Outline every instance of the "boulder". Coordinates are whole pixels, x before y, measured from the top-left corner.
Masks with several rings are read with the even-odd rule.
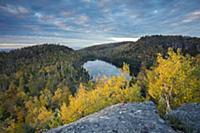
[[[104,109],[98,112],[80,119],[80,120],[77,121],[70,124],[66,125],[53,129],[49,130],[48,133],[175,133],[175,131],[170,127],[166,124],[164,120],[160,118],[158,114],[155,106],[153,102],[146,102],[142,103],[129,103],[123,104],[123,103],[111,106]]]
[[[174,110],[170,112],[164,117],[166,117],[166,121],[167,119],[175,129],[178,129],[183,131],[187,133],[200,133],[200,103],[193,103],[191,104],[185,104],[175,110]]]

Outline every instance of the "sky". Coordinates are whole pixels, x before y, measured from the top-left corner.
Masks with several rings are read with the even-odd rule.
[[[74,48],[79,48],[97,44],[122,41],[136,41],[140,36],[161,34],[164,35],[180,35],[200,37],[200,0],[0,0],[0,48],[16,48],[38,44],[47,43],[55,43],[68,46]]]

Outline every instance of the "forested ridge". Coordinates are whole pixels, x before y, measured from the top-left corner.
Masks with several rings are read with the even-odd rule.
[[[200,57],[199,53],[200,39],[196,38],[177,36],[148,36],[142,38],[135,42],[125,42],[101,45],[91,47],[76,51],[64,46],[49,44],[35,46],[14,50],[7,53],[3,52],[0,53],[0,132],[42,132],[54,127],[72,122],[80,118],[104,108],[117,103],[138,102],[150,100],[155,102],[160,114],[163,115],[185,103],[200,102]],[[117,65],[121,67],[122,74],[118,76],[114,76],[110,78],[105,77],[94,82],[89,80],[89,75],[82,67],[83,62],[95,59],[101,59]],[[130,80],[125,77],[129,73],[135,74]]]
[[[196,55],[200,53],[200,38],[194,37],[174,36],[169,36],[155,35],[151,36],[147,36],[141,37],[138,41],[134,42],[125,42],[106,44],[101,45],[93,46],[79,50],[78,52],[82,55],[82,60],[88,60],[101,59],[109,62],[119,67],[121,67],[124,61],[130,65],[132,74],[136,74],[140,71],[140,67],[143,65],[147,67],[148,68],[154,64],[157,54],[157,53],[166,54],[169,47],[176,49],[180,48],[183,53],[185,54]]]
[[[75,92],[75,89],[79,83],[77,82],[88,81],[88,76],[84,69],[80,65],[79,61],[80,57],[74,50],[64,46],[60,46],[51,44],[46,44],[42,45],[25,48],[10,51],[9,53],[3,52],[0,53],[0,70],[1,78],[0,85],[1,83],[0,89],[3,90],[7,89],[10,83],[17,85],[23,84],[23,86],[30,91],[34,91],[33,93],[38,93],[35,91],[40,91],[43,88],[47,87],[53,90],[60,86],[67,85],[74,89],[71,91]]]

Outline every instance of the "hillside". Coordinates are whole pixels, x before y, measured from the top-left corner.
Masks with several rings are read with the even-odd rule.
[[[63,46],[57,46],[49,44],[46,44],[42,45],[38,45],[31,47],[27,47],[20,49],[13,50],[9,52],[0,52],[1,66],[0,73],[4,73],[9,74],[16,71],[18,68],[25,64],[28,65],[34,62],[49,62],[51,61],[46,59],[50,58],[49,59],[51,58],[50,55],[54,55],[58,53],[56,52],[64,52],[69,54],[73,53],[73,49]],[[56,58],[55,56],[54,58]],[[14,67],[11,67],[12,66]]]
[[[93,60],[98,58],[99,59],[107,61],[119,67],[121,67],[123,62],[130,64],[132,72],[136,75],[138,73],[142,63],[144,65],[148,68],[154,63],[157,53],[166,54],[167,48],[171,47],[175,49],[179,48],[181,49],[183,53],[187,53],[191,55],[197,55],[200,51],[200,38],[193,37],[175,36],[167,36],[155,35],[153,36],[149,36],[141,37],[138,41],[134,42],[125,42],[106,44],[101,45],[93,46],[79,50],[78,52],[82,55],[82,60]]]
[[[41,45],[35,46],[14,50],[10,52],[0,52],[0,90],[4,90],[8,89],[10,84],[12,83],[16,86],[20,86],[20,84],[24,84],[22,88],[26,88],[27,91],[35,91],[32,93],[36,93],[43,88],[50,88],[53,90],[57,88],[65,85],[71,88],[73,93],[74,93],[77,86],[78,86],[79,82],[83,82],[88,80],[88,76],[84,69],[79,65],[79,61],[80,57],[73,49],[63,46],[56,45],[50,44]]]
[[[68,124],[88,115],[99,111],[107,107],[118,103],[141,102],[148,100],[154,101],[160,115],[164,116],[167,113],[177,108],[186,103],[195,103],[200,101],[199,91],[200,81],[200,73],[199,38],[195,38],[178,36],[151,36],[149,37],[143,37],[136,42],[128,42],[114,43],[95,46],[76,51],[64,46],[49,44],[39,45],[15,50],[8,52],[0,52],[0,132],[43,132],[61,125]],[[95,82],[89,80],[89,75],[82,66],[85,61],[99,59],[107,61],[119,66],[124,62],[123,66],[120,70],[122,74],[108,78],[103,78]],[[147,65],[147,69],[142,70],[136,77],[131,77],[131,79],[127,79],[126,75],[130,74],[129,63],[133,73],[138,74],[141,64]],[[129,118],[128,113],[135,119],[134,112],[125,112],[124,117]],[[155,128],[149,125],[150,114],[145,122],[148,128]],[[129,125],[138,121],[128,119],[126,120]],[[169,46],[175,49],[181,48],[182,52],[171,49],[168,50]],[[150,106],[139,104],[144,110]],[[160,119],[157,114],[154,114],[156,119]],[[158,122],[158,126],[166,126]],[[115,120],[111,111],[111,118]],[[154,108],[150,113],[155,113]],[[110,122],[109,130],[113,123]],[[129,130],[134,130],[131,125]],[[184,56],[188,54],[193,56]],[[140,124],[144,122],[139,120]]]

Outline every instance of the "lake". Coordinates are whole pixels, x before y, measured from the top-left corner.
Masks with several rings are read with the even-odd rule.
[[[102,77],[103,76],[109,77],[113,76],[117,76],[121,74],[121,70],[114,65],[104,61],[100,60],[96,60],[92,61],[88,61],[82,65],[84,66],[83,67],[87,70],[89,74],[93,81],[94,80],[95,80]],[[126,76],[129,78],[130,78],[130,76]]]

